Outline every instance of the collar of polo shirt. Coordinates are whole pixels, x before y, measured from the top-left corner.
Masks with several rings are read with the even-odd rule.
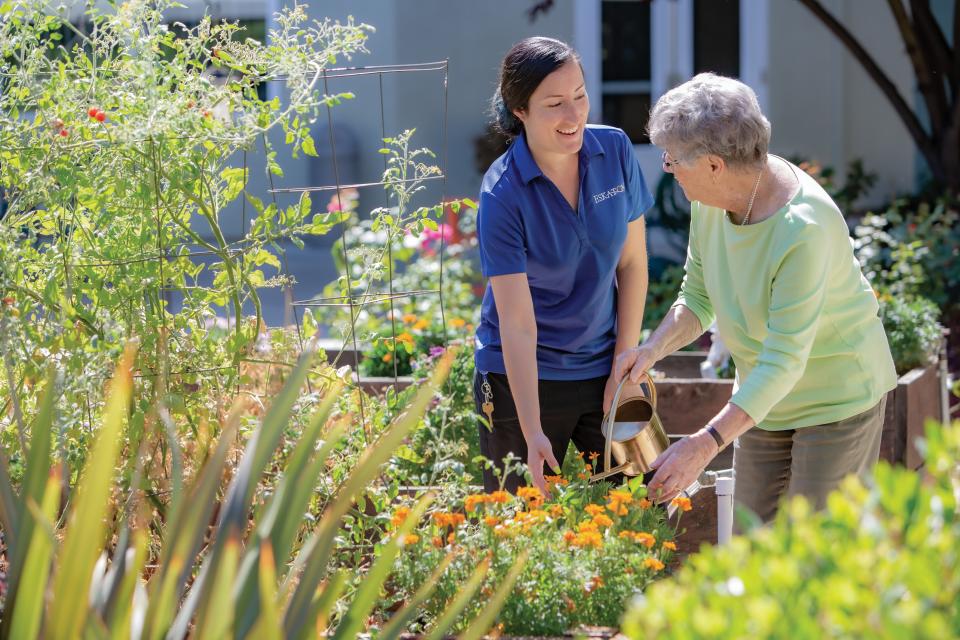
[[[525,134],[520,134],[513,143],[513,157],[522,178],[527,185],[535,178],[544,175],[536,163],[530,151],[525,138]],[[588,127],[584,129],[583,144],[579,153],[581,165],[585,159],[606,155],[595,135]]]

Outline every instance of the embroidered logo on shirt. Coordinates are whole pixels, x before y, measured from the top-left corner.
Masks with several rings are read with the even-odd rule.
[[[625,185],[622,183],[603,192],[597,193],[592,196],[594,204],[598,204],[625,191]]]

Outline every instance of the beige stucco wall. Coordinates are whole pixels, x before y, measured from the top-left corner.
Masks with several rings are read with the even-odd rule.
[[[862,204],[875,205],[914,189],[916,154],[911,137],[890,104],[852,55],[804,6],[793,0],[775,0],[770,2],[769,116],[773,125],[773,150],[783,155],[799,154],[842,170],[852,159],[861,158],[867,170],[878,174],[880,180]],[[914,86],[910,64],[887,4],[877,0],[832,0],[824,3],[855,35],[897,86],[910,105],[914,104]]]

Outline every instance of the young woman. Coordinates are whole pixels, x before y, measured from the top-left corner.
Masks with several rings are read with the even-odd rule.
[[[478,412],[491,419],[491,428],[479,427],[481,453],[503,470],[503,458],[511,453],[527,463],[534,485],[545,491],[544,463],[557,473],[570,440],[584,454],[603,451],[601,421],[615,390],[612,368],[615,355],[638,345],[648,280],[643,214],[653,202],[627,136],[617,128],[587,125],[589,102],[578,56],[571,47],[555,39],[536,37],[517,42],[504,58],[493,106],[498,127],[514,139],[508,151],[494,162],[483,179],[479,202],[478,229],[482,271],[489,278],[476,337],[476,372],[474,388]],[[500,487],[499,481],[489,469],[483,479],[488,492]],[[513,492],[523,479],[510,473],[504,485]]]

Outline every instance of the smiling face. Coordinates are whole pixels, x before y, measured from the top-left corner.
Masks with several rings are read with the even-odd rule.
[[[545,77],[531,95],[526,110],[514,110],[515,115],[523,122],[528,145],[535,156],[578,154],[583,142],[583,134],[589,111],[589,100],[587,96],[582,71],[578,62],[571,59]]]

